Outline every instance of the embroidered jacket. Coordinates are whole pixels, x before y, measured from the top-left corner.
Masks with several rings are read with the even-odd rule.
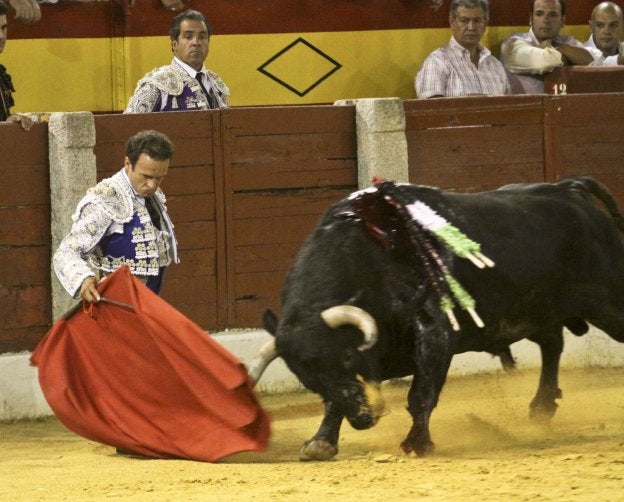
[[[208,99],[197,80],[189,75],[185,69],[174,59],[170,65],[157,68],[151,71],[138,81],[135,91],[124,113],[142,113],[164,111],[204,110],[211,109]],[[206,76],[210,87],[214,92],[218,108],[224,108],[228,106],[229,89],[218,74],[204,68],[203,72]]]
[[[162,230],[158,230],[153,224],[147,209],[140,198],[136,195],[122,169],[113,176],[102,181],[88,191],[84,198],[80,201],[72,218],[73,224],[69,234],[64,238],[53,257],[54,269],[61,283],[71,296],[75,297],[84,279],[90,276],[96,276],[95,269],[106,275],[123,265],[128,265],[134,275],[146,283],[150,277],[159,276],[162,269],[172,262],[178,262],[176,241],[172,223],[166,210],[164,194],[159,188],[152,198],[160,215]]]

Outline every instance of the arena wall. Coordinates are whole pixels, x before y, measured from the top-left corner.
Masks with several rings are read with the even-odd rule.
[[[163,296],[244,360],[268,335],[259,329],[261,312],[268,307],[279,310],[278,294],[284,277],[299,246],[327,205],[357,188],[358,168],[380,153],[392,164],[391,176],[380,170],[372,174],[464,191],[481,190],[512,182],[555,180],[566,174],[591,174],[608,185],[624,205],[622,170],[624,120],[619,115],[624,93],[585,95],[446,99],[423,101],[393,99],[389,108],[386,100],[362,100],[340,106],[241,107],[218,111],[139,115],[89,115],[96,133],[91,147],[94,152],[93,171],[99,179],[121,168],[124,142],[132,132],[153,127],[171,136],[178,149],[165,188],[182,247],[182,264],[172,267]],[[14,369],[1,370],[0,401],[6,411],[5,418],[24,415],[12,401],[14,382],[29,382],[31,395],[37,396],[37,383],[26,376],[13,379],[16,357],[22,364],[20,371],[32,377],[34,369],[28,367],[28,355],[61,311],[52,311],[50,279],[51,228],[61,220],[67,225],[74,203],[62,214],[55,213],[56,201],[67,193],[50,193],[51,179],[57,176],[53,165],[48,172],[48,124],[41,122],[28,134],[16,125],[0,124],[0,149],[7,154],[1,166],[6,182],[0,192],[0,294],[4,300],[0,306],[0,360]],[[572,340],[566,354],[576,364],[623,364],[622,347],[598,336]],[[457,371],[468,372],[491,368],[491,361],[472,355],[457,357]],[[292,376],[277,366],[278,375],[268,374],[261,387],[271,390],[293,386]],[[391,131],[398,143],[362,142],[363,134],[386,137]],[[530,349],[513,350],[526,356],[525,364],[537,364],[540,358]],[[369,120],[371,116],[404,127],[401,133]],[[66,159],[76,158],[76,145],[67,140]],[[395,108],[398,117],[373,112],[378,104],[385,112]],[[385,152],[369,151],[384,144]],[[85,133],[82,124],[76,135]]]

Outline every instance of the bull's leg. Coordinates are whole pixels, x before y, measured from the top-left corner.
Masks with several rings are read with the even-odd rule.
[[[325,402],[325,412],[324,417],[317,432],[312,438],[305,442],[300,452],[300,461],[306,461],[318,460],[320,461],[329,460],[335,456],[338,452],[338,442],[340,429],[344,416],[332,402]]]
[[[433,332],[429,331],[417,337],[415,349],[415,365],[416,369],[408,395],[408,409],[413,421],[412,426],[406,438],[401,444],[401,449],[406,453],[414,452],[419,456],[424,456],[434,451],[434,444],[431,439],[429,429],[430,416],[438,401],[439,395],[444,384],[453,354],[449,333],[444,330]]]
[[[560,358],[563,348],[563,329],[555,326],[539,337],[532,337],[528,338],[540,346],[542,362],[542,365],[539,384],[537,392],[530,404],[530,409],[529,414],[530,418],[537,420],[550,420],[555,413],[558,406],[555,400],[562,398],[562,393],[558,386],[558,374]]]

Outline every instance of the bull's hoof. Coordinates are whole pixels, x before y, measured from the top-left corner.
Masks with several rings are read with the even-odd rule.
[[[338,452],[338,447],[325,440],[317,439],[312,439],[306,442],[305,442],[300,452],[299,459],[301,461],[326,461],[332,459]]]
[[[552,418],[555,414],[558,406],[554,401],[550,403],[543,403],[536,405],[531,404],[529,411],[529,417],[533,422],[540,423],[548,423]]]
[[[400,446],[403,452],[406,454],[413,452],[419,457],[424,457],[429,455],[433,453],[435,448],[434,443],[429,440],[422,443],[420,442],[416,443],[407,439],[402,442]]]

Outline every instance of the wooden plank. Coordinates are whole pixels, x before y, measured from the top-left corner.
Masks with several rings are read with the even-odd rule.
[[[94,151],[96,155],[98,169],[110,170],[112,165],[122,167],[125,154],[125,143],[130,136],[144,129],[154,129],[167,135],[174,142],[175,150],[172,166],[194,166],[207,164],[212,165],[213,152],[212,139],[212,125],[215,111],[193,111],[193,112],[99,115],[95,116],[95,122],[97,143]]]
[[[174,279],[181,280],[185,278],[199,276],[212,275],[216,275],[216,253],[215,249],[200,248],[202,249],[185,249],[181,254],[181,260],[179,264],[172,264],[167,270],[167,281]]]
[[[214,193],[215,189],[214,184],[214,166],[203,165],[201,166],[175,167],[171,167],[167,176],[163,181],[162,188],[165,192],[167,196],[180,194],[205,193]]]
[[[49,288],[50,282],[50,248],[49,244],[39,246],[5,247],[0,248],[0,281],[3,286],[34,285],[43,285]]]
[[[175,230],[181,255],[183,257],[185,251],[190,250],[210,248],[214,248],[216,244],[216,231],[214,221],[206,221],[186,222],[176,223],[174,220]]]
[[[307,234],[302,233],[301,242],[288,244],[280,243],[268,243],[251,246],[239,246],[234,249],[234,265],[236,273],[275,272],[282,274],[290,268]]]
[[[211,302],[215,300],[216,296],[216,281],[214,275],[197,275],[193,277],[187,276],[181,279],[167,278],[163,286],[163,297],[169,298],[175,304],[189,304]]]
[[[197,139],[204,139],[211,136],[212,122],[215,111],[181,111],[174,113],[117,114],[101,114],[94,117],[97,141],[98,145],[103,146],[109,143],[116,143],[120,141],[124,144],[127,139],[137,132],[147,129],[152,129],[164,133],[173,141],[178,138]]]
[[[43,285],[26,287],[22,286],[23,285],[7,287],[3,285],[0,288],[0,333],[7,329],[13,329],[36,326],[43,326],[49,324],[51,317],[51,308],[49,288]]]
[[[229,324],[230,309],[228,286],[230,263],[229,249],[231,245],[230,232],[230,223],[232,216],[231,208],[233,192],[231,179],[232,175],[232,133],[230,126],[232,115],[228,107],[219,114],[218,121],[213,124],[212,135],[215,141],[214,159],[215,165],[214,173],[215,195],[215,225],[216,229],[215,242],[217,270],[216,313],[215,325],[224,326]]]
[[[279,304],[278,298],[286,276],[286,271],[282,274],[278,274],[274,272],[264,272],[240,274],[235,275],[234,318],[235,326],[246,327],[260,327],[262,313],[267,308],[276,308]]]
[[[355,135],[355,106],[340,106],[326,105],[310,106],[274,107],[242,107],[232,108],[227,111],[227,133],[237,140],[241,137],[248,136],[290,135],[305,134],[312,132],[316,134],[351,132]]]
[[[0,152],[2,152],[2,164],[5,166],[17,166],[48,165],[48,130],[47,123],[43,122],[34,123],[30,131],[25,131],[17,124],[1,124],[2,134],[0,134]],[[17,173],[20,170],[14,170],[13,174]]]
[[[562,98],[544,99],[544,125],[543,129],[544,141],[543,145],[544,151],[544,181],[549,182],[553,182],[559,178],[559,173],[562,167],[562,136],[561,132],[562,126],[562,116],[561,112],[562,108]]]
[[[538,124],[542,123],[542,97],[532,96],[491,96],[487,97],[443,98],[432,100],[404,100],[404,105],[407,131],[426,129],[479,125]]]
[[[424,169],[410,168],[408,180],[412,183],[433,186],[447,190],[467,192],[477,192],[491,190],[510,183],[533,182],[543,182],[543,164],[513,164],[515,165],[489,166],[472,166],[466,167],[458,166],[450,168],[430,168]]]
[[[0,354],[7,353],[15,353],[25,351],[33,351],[36,346],[50,328],[50,322],[42,325],[16,328],[8,328],[0,327]]]
[[[561,116],[561,124],[568,126],[593,123],[614,124],[622,124],[624,120],[621,112],[624,107],[624,93],[610,93],[606,94],[579,94],[560,96],[548,96],[544,97],[544,102],[545,106],[549,101],[553,101],[558,105]]]
[[[341,159],[354,159],[357,154],[357,146],[355,137],[351,131],[332,133],[323,133],[315,131],[307,131],[301,134],[287,133],[276,135],[269,135],[265,134],[254,136],[236,137],[233,141],[232,164],[252,164],[287,159],[294,164],[300,161],[310,160]]]
[[[355,184],[351,189],[298,190],[273,191],[235,194],[233,200],[234,219],[280,216],[285,215],[303,215],[316,214],[320,215],[332,204],[345,197],[358,188]]]
[[[255,245],[269,242],[285,244],[286,243],[300,243],[313,228],[318,223],[319,215],[306,215],[290,216],[286,215],[281,217],[249,219],[243,220],[237,220],[234,227],[234,240],[237,246]]]
[[[624,68],[618,65],[598,66],[570,66],[566,65],[544,74],[544,92],[548,94],[565,94],[590,93],[594,94],[603,93],[624,92]]]
[[[543,136],[542,128],[528,128],[524,126],[511,126],[496,128],[485,126],[466,128],[462,127],[422,131],[417,134],[411,134],[407,135],[408,147],[408,156],[410,165],[419,166],[438,166],[443,169],[459,166],[497,166],[503,164],[543,162]]]
[[[225,327],[217,325],[216,304],[214,303],[204,303],[202,304],[184,304],[176,305],[176,308],[189,319],[198,325],[203,329],[207,331],[216,331]]]
[[[215,217],[215,197],[214,193],[188,193],[177,195],[167,196],[167,207],[173,221],[174,225],[184,222],[207,221],[214,221]]]
[[[4,181],[0,185],[0,206],[35,205],[50,205],[50,191],[49,168],[47,163],[44,164],[33,161],[33,164],[21,165],[3,161],[0,164],[0,176]]]
[[[8,246],[49,245],[51,238],[50,215],[50,210],[49,206],[15,206],[13,207],[0,207],[0,246]]]
[[[624,143],[622,139],[624,135],[624,122],[618,123],[606,123],[595,120],[588,120],[578,126],[569,126],[561,127],[561,154],[565,163],[570,162],[596,164],[605,161],[621,162],[624,157]]]
[[[234,165],[232,171],[233,183],[233,190],[239,191],[279,189],[288,188],[292,189],[299,188],[315,188],[350,185],[357,186],[357,159],[321,161],[303,161],[291,162],[286,159],[281,159],[273,162],[250,164]]]

